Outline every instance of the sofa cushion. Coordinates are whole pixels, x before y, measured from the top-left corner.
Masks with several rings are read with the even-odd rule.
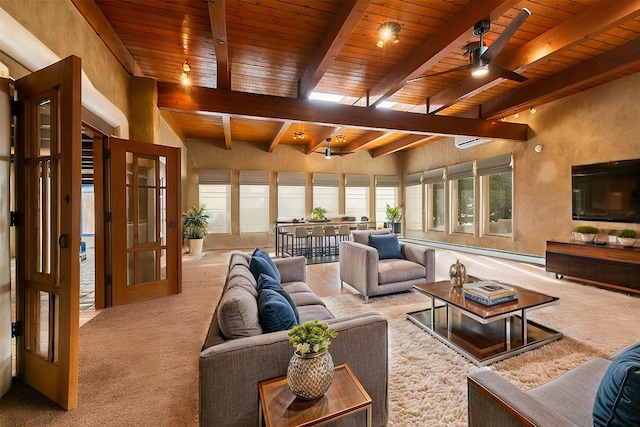
[[[378,281],[379,285],[382,285],[390,283],[401,282],[419,279],[426,278],[426,271],[424,266],[404,259],[389,259],[387,260],[382,260],[378,266]]]
[[[258,311],[258,307],[256,299],[246,288],[237,286],[227,289],[222,296],[217,311],[217,316],[221,333],[227,339],[234,339],[262,334],[262,329],[259,323]]]
[[[298,324],[293,310],[289,302],[279,293],[271,289],[260,289],[258,292],[258,309],[260,326],[265,333],[275,332],[290,329]]]
[[[369,245],[377,249],[379,257],[379,259],[404,259],[398,238],[396,234],[387,234],[383,235],[369,235]]]
[[[638,402],[640,395],[640,342],[619,355],[608,368],[603,377],[597,392],[593,408],[593,427],[630,426],[640,426],[640,406]]]
[[[300,316],[300,322],[303,323],[314,320],[318,320],[322,321],[327,320],[335,318],[330,311],[323,305],[307,305],[298,307],[298,309]]]
[[[266,274],[270,276],[275,279],[279,284],[281,280],[281,276],[278,269],[267,253],[262,250],[258,248],[253,252],[250,264],[250,271],[254,276],[257,281],[260,274]]]
[[[263,289],[270,289],[277,292],[285,298],[290,305],[295,314],[296,322],[299,323],[299,315],[294,302],[291,297],[283,287],[273,278],[265,274],[260,274],[257,285],[258,293]]]

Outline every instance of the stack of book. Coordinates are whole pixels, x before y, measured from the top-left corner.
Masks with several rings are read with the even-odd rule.
[[[499,283],[490,281],[481,281],[464,285],[464,293],[465,297],[472,300],[488,306],[492,306],[498,304],[512,301],[518,299],[518,295],[515,289]]]

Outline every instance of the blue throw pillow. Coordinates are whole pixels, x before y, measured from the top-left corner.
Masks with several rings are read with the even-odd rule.
[[[260,325],[264,333],[281,331],[290,329],[298,324],[294,312],[289,303],[282,295],[275,291],[270,289],[262,289],[258,291],[258,313]]]
[[[273,261],[266,252],[258,248],[254,250],[250,264],[250,270],[254,276],[257,282],[260,274],[265,274],[275,279],[279,284],[281,280],[281,276],[278,269],[275,265]]]
[[[369,237],[369,245],[377,249],[379,255],[379,259],[404,259],[398,239],[396,234],[391,234],[375,235],[371,234]]]
[[[300,322],[299,315],[297,308],[295,304],[288,293],[283,288],[280,283],[271,277],[265,274],[260,274],[257,283],[257,287],[258,291],[265,289],[270,289],[277,292],[285,298],[290,305],[294,312],[297,324]]]
[[[599,386],[593,408],[593,427],[636,426],[640,425],[640,343],[625,351],[613,361],[605,373]]]

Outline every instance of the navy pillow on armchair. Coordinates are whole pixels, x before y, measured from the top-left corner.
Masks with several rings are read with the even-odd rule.
[[[405,259],[401,251],[401,247],[396,234],[388,234],[374,235],[372,233],[369,237],[369,245],[377,249],[379,257],[379,259]]]

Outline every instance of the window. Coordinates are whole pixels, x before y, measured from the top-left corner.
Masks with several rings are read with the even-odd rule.
[[[423,198],[422,173],[416,173],[406,176],[404,180],[405,190],[405,210],[404,214],[405,222],[405,226],[407,230],[413,230],[422,231],[423,213]]]
[[[398,205],[398,176],[380,175],[376,176],[375,199],[375,220],[377,226],[381,226],[387,221],[386,214],[386,205],[394,207]]]
[[[240,211],[239,219],[240,227],[239,229],[240,233],[269,232],[269,173],[265,171],[240,171],[239,178],[239,205]]]
[[[363,175],[347,174],[345,178],[345,215],[355,217],[358,221],[363,217],[369,217],[369,197],[370,177],[367,175]]]
[[[473,165],[474,161],[465,163],[454,165],[447,168],[447,174],[450,184],[451,206],[451,232],[474,234],[475,198],[475,190]]]
[[[199,169],[199,202],[209,216],[209,221],[208,233],[231,233],[231,190],[230,171],[221,169]]]
[[[512,200],[513,186],[512,157],[510,152],[502,155],[480,160],[478,162],[477,174],[480,175],[482,216],[482,233],[487,235],[512,236],[512,211],[513,205]]]
[[[278,221],[290,222],[294,219],[300,219],[305,217],[305,205],[306,183],[304,172],[278,172]]]
[[[445,194],[444,171],[443,167],[438,169],[431,170],[423,173],[423,182],[425,185],[425,219],[427,230],[445,232]]]
[[[320,207],[327,210],[326,217],[329,218],[334,218],[339,216],[339,211],[338,178],[338,174],[333,174],[313,173],[313,207]]]

